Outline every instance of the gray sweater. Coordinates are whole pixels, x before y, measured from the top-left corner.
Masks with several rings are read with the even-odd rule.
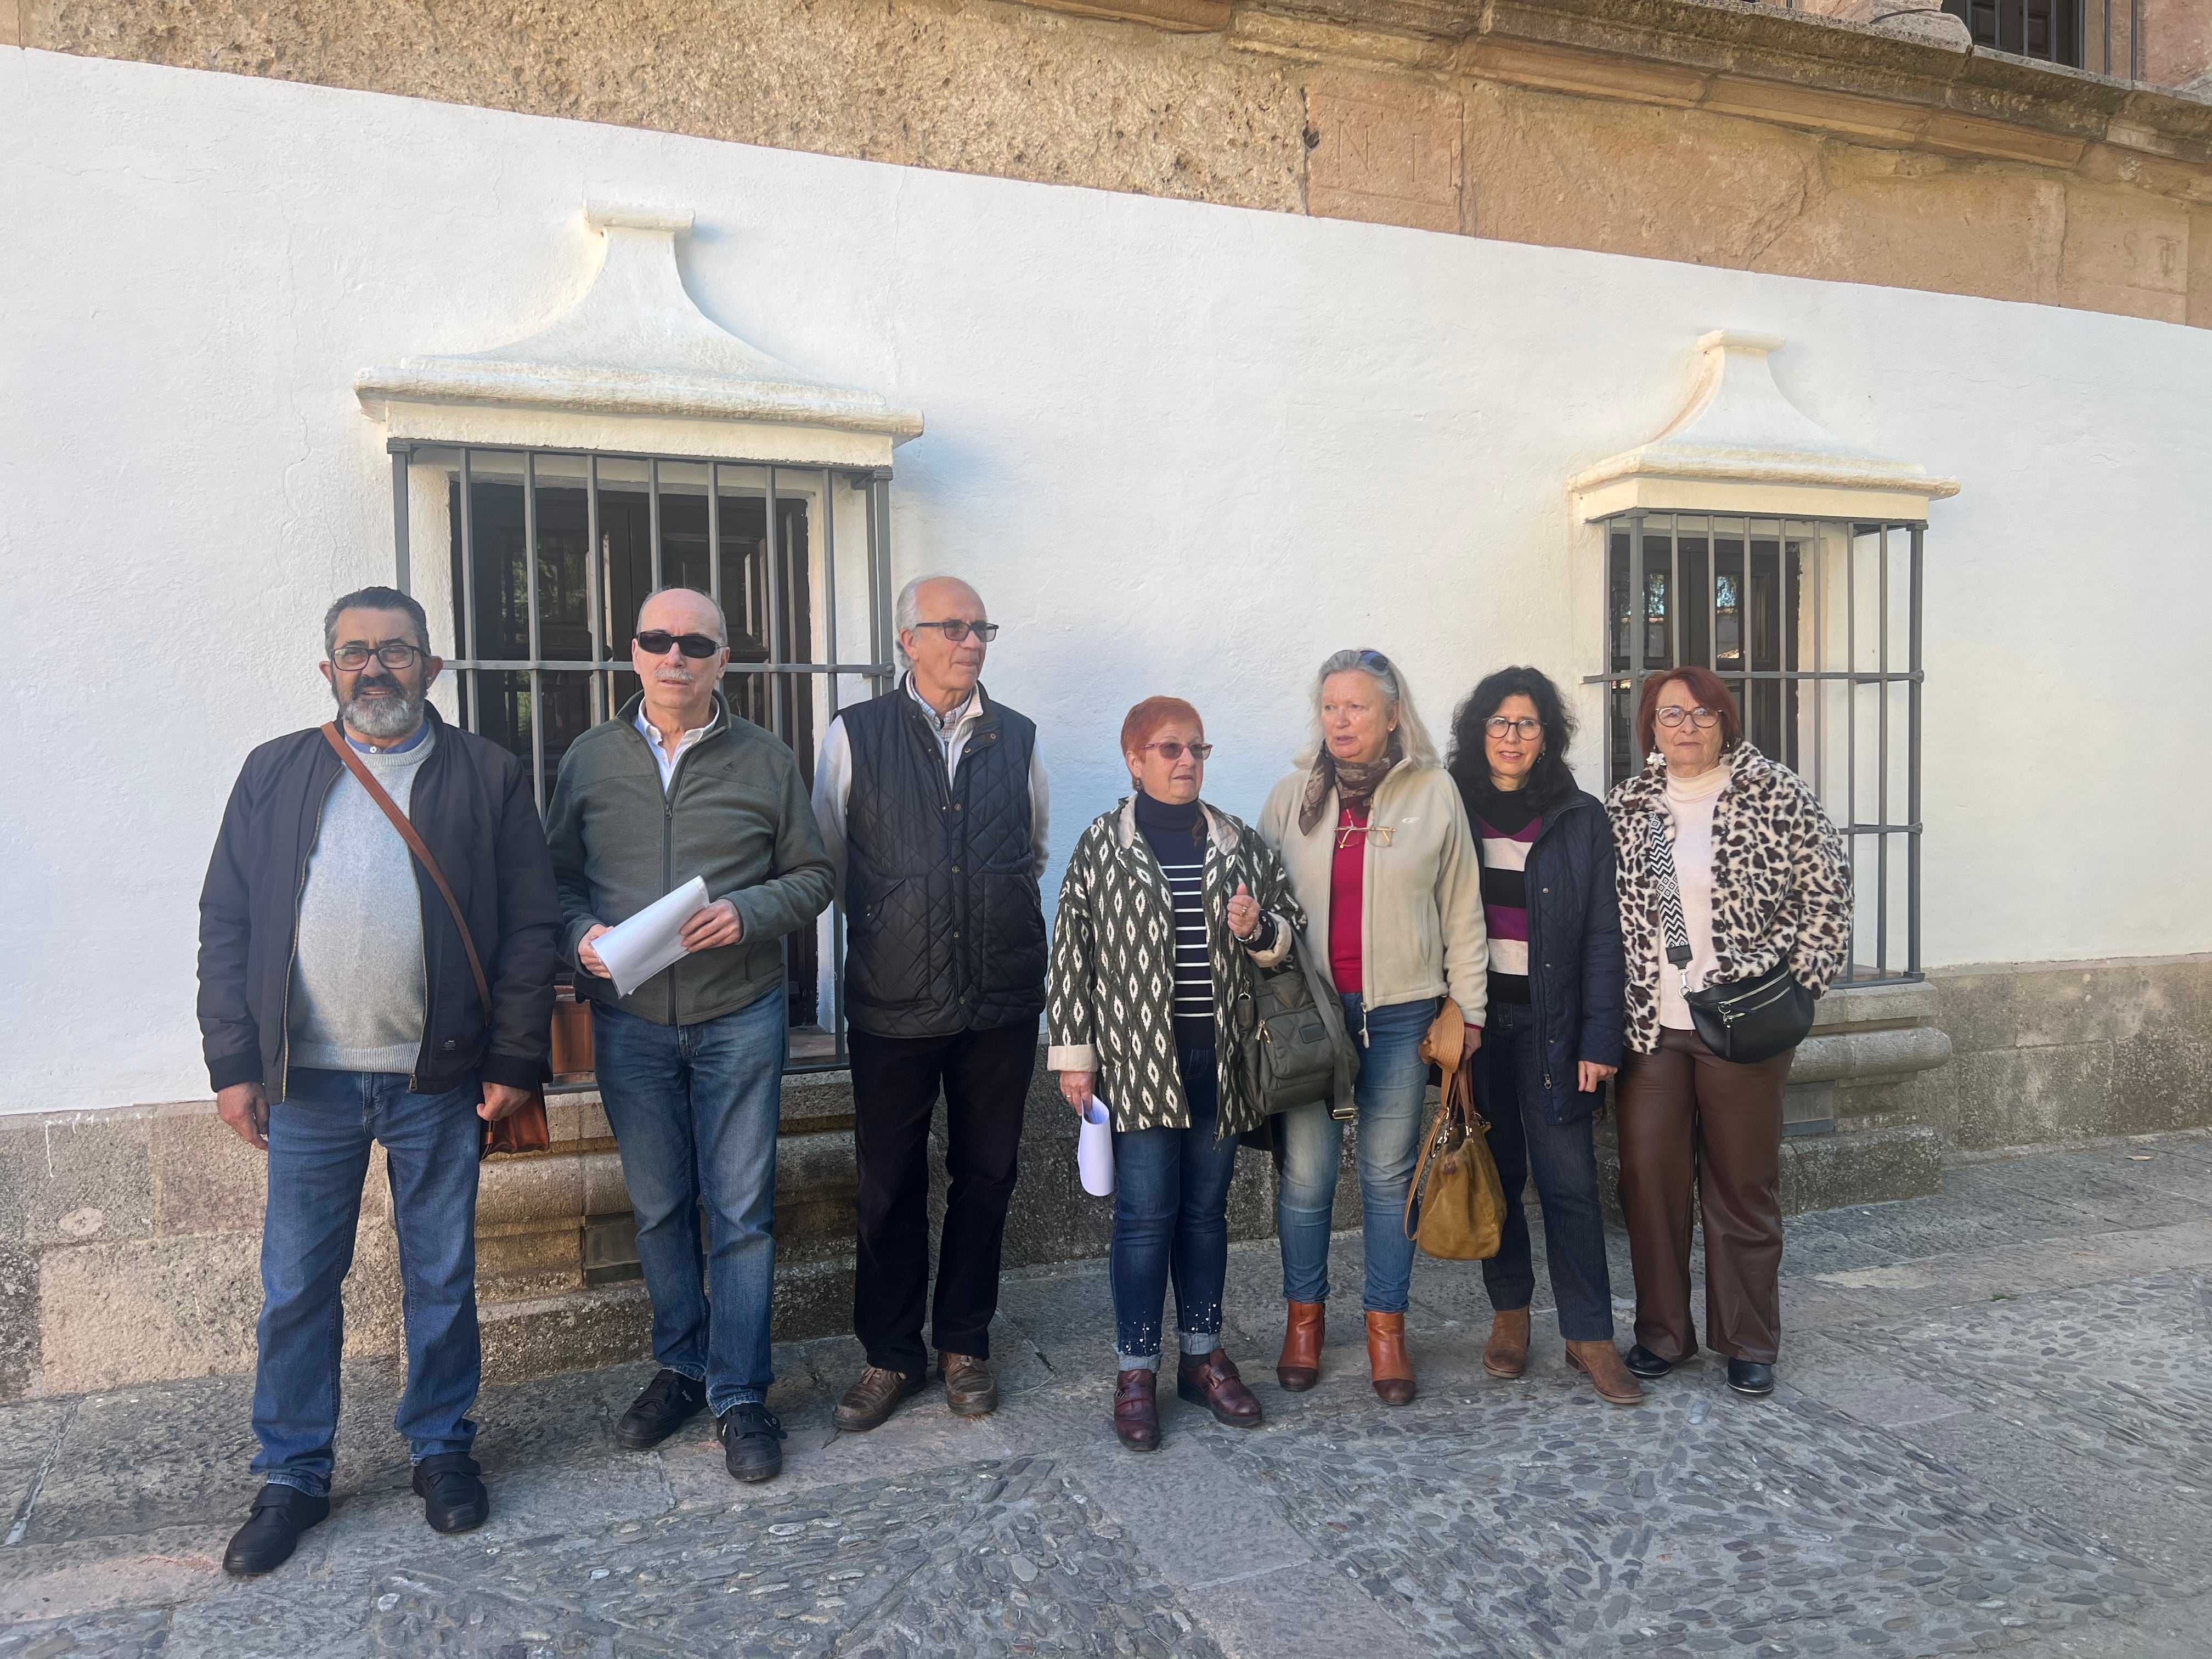
[[[422,1046],[426,997],[421,903],[411,853],[383,812],[349,772],[340,772],[325,799],[299,905],[296,952],[289,998],[290,1065],[298,1068],[411,1073]],[[426,726],[423,740],[398,753],[356,752],[402,811],[407,811],[415,779],[436,744],[435,730]]]

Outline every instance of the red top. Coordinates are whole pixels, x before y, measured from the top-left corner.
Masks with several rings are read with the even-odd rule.
[[[1358,994],[1363,988],[1364,867],[1368,836],[1363,832],[1370,818],[1364,809],[1357,815],[1347,806],[1340,810],[1331,874],[1329,950],[1331,973],[1339,994]]]

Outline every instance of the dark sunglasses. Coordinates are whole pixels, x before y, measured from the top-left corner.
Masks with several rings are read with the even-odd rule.
[[[658,657],[665,656],[672,647],[678,647],[686,659],[702,659],[712,657],[723,648],[720,642],[702,634],[687,633],[678,635],[664,629],[638,632],[634,637],[636,645],[649,655]]]
[[[973,632],[987,643],[994,640],[1000,630],[1000,624],[988,623],[972,623],[957,618],[941,621],[917,622],[910,625],[917,629],[925,628],[939,629],[949,641],[957,644],[963,642]]]
[[[1166,740],[1143,744],[1142,748],[1158,751],[1161,757],[1172,763],[1178,761],[1185,752],[1186,745],[1177,740]],[[1188,745],[1189,751],[1195,759],[1202,763],[1214,751],[1215,744],[1199,743]]]

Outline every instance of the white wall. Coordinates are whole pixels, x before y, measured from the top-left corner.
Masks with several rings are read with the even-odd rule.
[[[1121,711],[1152,691],[1190,696],[1218,745],[1208,795],[1249,812],[1297,739],[1310,666],[1340,645],[1376,645],[1407,664],[1432,726],[1486,667],[1528,659],[1570,681],[1597,666],[1595,533],[1571,524],[1563,485],[1583,465],[1652,434],[1680,405],[1700,331],[1723,325],[1789,336],[1776,370],[1790,395],[1838,433],[1965,480],[1965,494],[1935,508],[1928,578],[1926,943],[1930,964],[2212,950],[2212,717],[2199,686],[2212,656],[2212,333],[2106,316],[1741,273],[914,170],[289,84],[0,49],[0,546],[9,717],[0,743],[0,888],[15,981],[0,1014],[0,1109],[60,1109],[205,1095],[191,1013],[196,891],[226,789],[250,745],[323,716],[316,620],[331,595],[391,573],[388,465],[349,387],[361,367],[505,342],[562,310],[588,276],[585,193],[696,208],[685,277],[710,315],[809,371],[922,408],[929,431],[899,453],[896,563],[969,574],[1006,624],[988,680],[1040,723],[1056,782],[1058,848],[1115,793]]]

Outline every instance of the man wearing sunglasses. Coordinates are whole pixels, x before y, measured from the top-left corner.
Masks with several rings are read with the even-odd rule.
[[[926,576],[906,585],[896,603],[897,640],[911,671],[891,692],[844,711],[827,731],[815,776],[815,811],[837,873],[849,933],[844,968],[859,1182],[854,1324],[867,1364],[833,1413],[840,1430],[872,1430],[928,1381],[926,1311],[950,1410],[966,1417],[989,1413],[999,1400],[988,1359],[988,1328],[996,1308],[1002,1238],[1044,999],[1047,949],[1037,881],[1047,859],[1048,792],[1031,721],[988,696],[980,678],[988,642],[998,631],[973,588],[954,578]],[[950,1177],[933,1307],[928,1305],[928,1134],[940,1091],[946,1103]]]
[[[760,1482],[781,1472],[783,1430],[763,1402],[769,1385],[776,1139],[787,1022],[783,936],[811,924],[832,899],[831,873],[794,756],[778,737],[731,713],[716,689],[730,657],[724,614],[709,595],[678,587],[653,593],[640,609],[629,653],[641,692],[567,750],[548,811],[548,831],[579,994],[592,1003],[597,1082],[617,1145],[636,1228],[638,1257],[653,1308],[653,1350],[660,1369],[616,1426],[618,1443],[638,1450],[661,1443],[703,1407],[713,1412],[732,1478]],[[602,933],[697,877],[711,900],[682,929],[687,955],[622,996],[593,946]]]
[[[290,1557],[302,1532],[327,1517],[338,1414],[341,1286],[351,1264],[372,1143],[385,1146],[403,1277],[407,1376],[395,1425],[410,1443],[415,1490],[436,1531],[463,1532],[486,1521],[489,1500],[471,1453],[482,1358],[474,1278],[479,1127],[525,1104],[546,1073],[559,909],[527,767],[501,747],[446,724],[426,699],[444,664],[430,652],[422,607],[393,588],[372,586],[339,599],[325,617],[325,676],[336,702],[336,721],[264,743],[247,757],[226,809],[201,899],[198,1016],[219,1116],[268,1159],[252,1466],[264,1483],[223,1559],[233,1575],[266,1573]],[[339,751],[338,743],[420,836],[467,921],[466,944],[434,878]],[[472,944],[490,991],[486,1008],[467,951]]]

